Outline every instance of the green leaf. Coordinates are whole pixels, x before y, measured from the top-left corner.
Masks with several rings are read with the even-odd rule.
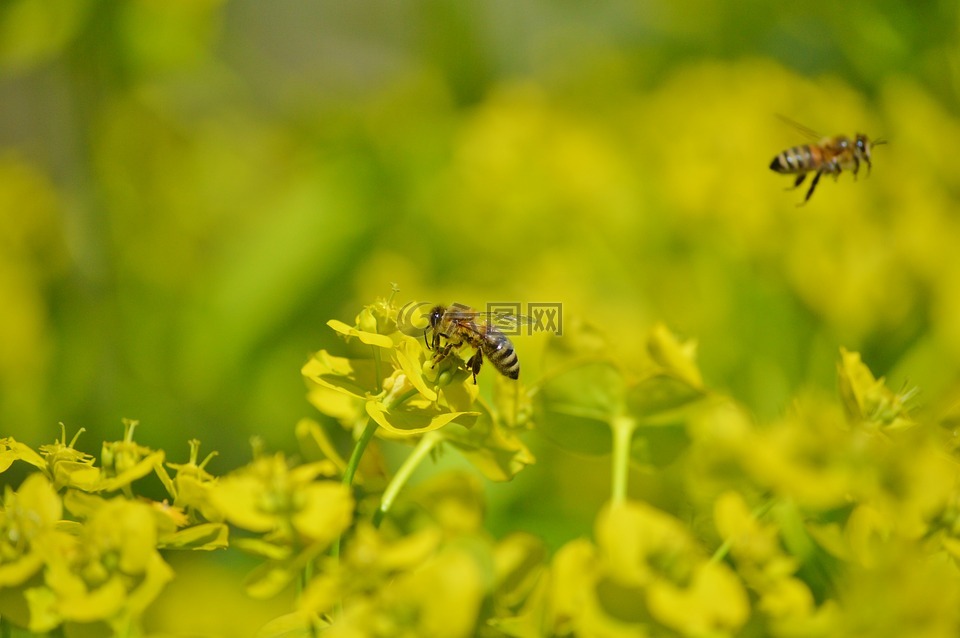
[[[565,323],[563,336],[551,335],[546,345],[544,352],[543,369],[552,370],[564,368],[580,364],[590,360],[594,361],[604,358],[611,350],[607,337],[595,326],[574,319]]]
[[[482,411],[473,426],[468,428],[453,424],[441,432],[443,439],[455,447],[487,478],[494,481],[509,481],[527,466],[535,462],[535,458],[519,437],[513,431],[503,429],[492,416],[488,408],[481,402],[476,402]]]
[[[423,434],[443,427],[448,424],[458,420],[462,423],[470,424],[480,414],[476,412],[448,412],[434,406],[412,401],[390,408],[377,401],[367,401],[366,408],[368,415],[390,435],[401,437],[406,437]]]
[[[580,365],[545,381],[540,391],[535,397],[535,419],[539,431],[562,447],[574,452],[589,454],[609,454],[612,448],[612,437],[610,427],[613,418],[624,411],[624,379],[619,369],[609,361],[595,361]]]
[[[454,411],[470,411],[478,401],[479,393],[479,388],[472,380],[472,375],[465,370],[459,369],[452,374],[450,383],[440,386],[441,404]]]
[[[324,387],[362,399],[366,399],[369,394],[374,393],[377,386],[376,372],[373,360],[361,359],[353,359],[331,355],[326,350],[320,350],[303,367],[301,371],[306,378]]]
[[[176,532],[162,538],[160,544],[162,548],[169,549],[209,550],[226,548],[228,544],[229,528],[221,523],[206,523],[193,526]]]
[[[346,462],[338,451],[321,424],[311,419],[303,418],[295,425],[295,434],[301,452],[307,460],[316,460],[327,459],[335,465],[338,471],[342,473],[346,466]]]
[[[686,424],[682,418],[668,423],[648,424],[640,424],[633,433],[630,455],[632,460],[642,465],[662,468],[677,460],[680,456],[690,445],[691,439],[687,431]]]
[[[507,428],[512,429],[529,428],[533,426],[533,408],[531,394],[528,387],[521,380],[511,380],[501,375],[496,375],[494,382],[492,400],[492,407],[500,422]]]
[[[497,544],[494,550],[494,560],[495,576],[494,589],[499,600],[510,607],[515,607],[524,601],[530,594],[544,570],[544,563],[547,557],[547,550],[542,540],[533,535],[521,532],[513,532]]]
[[[245,580],[244,587],[247,594],[253,598],[263,600],[271,598],[277,595],[293,582],[298,575],[297,571],[284,564],[268,562],[255,569]]]
[[[313,627],[314,615],[307,612],[298,611],[281,616],[270,621],[257,631],[255,638],[312,638],[316,635]],[[321,628],[329,627],[328,623],[324,622],[320,624]]]
[[[270,559],[280,561],[288,559],[292,554],[292,549],[288,546],[281,546],[274,543],[257,538],[237,538],[231,541],[231,546],[248,553]]]
[[[705,393],[701,388],[691,385],[687,379],[679,377],[669,372],[658,372],[644,378],[629,387],[626,393],[626,402],[628,411],[640,419],[650,418],[685,406],[704,397]]]

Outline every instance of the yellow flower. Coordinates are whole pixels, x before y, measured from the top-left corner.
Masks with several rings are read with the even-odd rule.
[[[597,522],[597,542],[605,561],[605,574],[623,586],[645,591],[643,595],[650,613],[655,620],[686,635],[700,635],[709,631],[734,631],[745,623],[749,615],[749,606],[745,592],[740,582],[730,569],[721,563],[708,562],[686,527],[678,520],[639,501],[609,505],[600,515]]]
[[[861,359],[860,354],[841,348],[841,359],[838,365],[839,388],[844,407],[849,419],[854,422],[870,422],[880,427],[896,430],[911,427],[916,424],[909,416],[905,403],[911,396],[912,392],[897,395],[888,389],[883,378],[876,379]]]
[[[117,632],[127,631],[154,600],[174,574],[156,551],[157,531],[154,515],[149,506],[122,498],[107,501],[99,501],[100,505],[80,528],[78,537],[59,535],[57,541],[46,546],[44,585],[25,591],[31,614],[29,627],[34,631],[47,631],[66,621],[85,623],[105,621]]]
[[[101,479],[98,485],[98,490],[111,491],[126,488],[134,481],[143,477],[152,472],[161,473],[165,454],[162,450],[154,451],[147,447],[137,444],[132,438],[139,421],[124,419],[125,435],[122,441],[104,442],[101,455],[102,466]]]
[[[748,599],[740,580],[726,565],[708,560],[685,526],[678,520],[646,504],[628,501],[609,505],[599,514],[596,524],[597,547],[582,539],[567,544],[555,556],[551,570],[550,624],[555,632],[621,638],[656,635],[665,629],[687,636],[733,636],[746,622],[751,614]]]
[[[721,536],[729,545],[729,549],[741,577],[760,597],[758,608],[776,623],[797,623],[809,618],[815,611],[814,599],[808,585],[793,576],[799,567],[799,561],[787,554],[780,542],[780,533],[776,524],[760,521],[748,508],[742,496],[735,492],[726,492],[717,499],[714,508],[715,523]]]
[[[443,544],[442,532],[431,524],[391,542],[369,524],[359,524],[338,565],[330,565],[310,583],[300,601],[300,610],[323,614],[332,610],[339,600],[343,603],[343,614],[336,616],[325,635],[338,636],[368,635],[465,637],[474,635],[487,581],[482,566],[491,560],[485,544],[471,541],[468,535]]]
[[[49,482],[42,474],[34,473],[27,477],[15,493],[8,485],[5,489],[3,508],[0,512],[0,587],[15,587],[25,582],[39,570],[44,560],[44,537],[53,533],[62,516],[62,503]]]
[[[93,466],[95,458],[74,448],[77,439],[84,429],[79,430],[69,444],[67,444],[65,429],[61,423],[62,436],[60,440],[52,444],[40,446],[40,451],[46,462],[47,470],[52,478],[55,488],[68,487],[74,487],[82,490],[91,491],[97,488],[101,477],[100,469]]]
[[[821,402],[808,402],[799,405],[786,417],[775,423],[755,430],[741,441],[740,448],[741,463],[747,471],[761,486],[768,487],[782,497],[796,500],[801,506],[819,509],[827,509],[841,506],[849,502],[850,495],[864,479],[857,461],[866,433],[853,432],[837,407]]]
[[[0,438],[0,473],[5,472],[15,460],[21,460],[40,469],[45,469],[46,465],[43,458],[26,445],[16,441],[11,437]]]
[[[210,501],[231,524],[251,531],[268,534],[270,539],[282,544],[298,543],[327,545],[347,528],[352,519],[354,502],[350,490],[336,481],[316,479],[330,467],[325,463],[315,463],[291,468],[281,454],[259,457],[253,463],[222,478],[209,492]]]

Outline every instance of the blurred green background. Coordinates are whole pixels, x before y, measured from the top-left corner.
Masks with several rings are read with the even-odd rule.
[[[683,335],[697,337],[706,378],[764,416],[778,413],[798,388],[832,385],[838,346],[861,350],[876,373],[905,377],[924,388],[926,404],[955,396],[960,358],[960,212],[960,124],[957,119],[960,57],[957,4],[883,2],[861,8],[814,2],[804,8],[755,2],[350,2],[105,2],[18,0],[0,7],[0,299],[1,420],[5,431],[35,445],[58,434],[57,422],[88,429],[88,442],[120,435],[120,417],[141,419],[140,437],[175,454],[194,435],[229,458],[246,456],[251,433],[287,447],[296,418],[310,413],[298,369],[311,351],[336,345],[326,319],[351,320],[361,305],[400,286],[399,301],[564,303],[564,314],[601,325],[629,357],[652,321],[663,320]],[[791,181],[766,169],[776,152],[807,140],[773,116],[780,112],[826,134],[863,132],[891,140],[876,150],[874,175],[823,181],[809,205],[797,208],[804,191],[782,192]]]
[[[360,307],[399,285],[398,301],[562,303],[565,320],[579,318],[603,327],[628,362],[654,320],[697,340],[707,384],[735,396],[762,419],[780,414],[799,391],[834,389],[838,347],[859,350],[876,374],[921,387],[920,408],[938,416],[956,406],[960,390],[960,4],[946,1],[850,3],[686,0],[328,2],[180,0],[8,0],[0,6],[0,431],[35,446],[84,426],[79,448],[97,454],[100,440],[121,437],[121,417],[140,419],[137,439],[182,462],[192,436],[222,453],[211,468],[216,474],[246,463],[253,433],[275,448],[292,449],[294,422],[312,413],[299,370],[311,351],[339,346],[326,320],[351,321]],[[532,441],[540,460],[515,485],[492,487],[492,518],[550,535],[560,519],[590,521],[608,490],[607,460],[571,460],[544,442]],[[779,150],[809,141],[774,115],[785,115],[827,135],[861,133],[890,140],[875,151],[873,175],[823,180],[808,206],[798,207],[805,191],[783,192],[792,181],[766,168]],[[516,341],[527,381],[538,374],[536,337]],[[532,509],[522,504],[545,484],[553,487]],[[563,471],[576,462],[590,471]]]

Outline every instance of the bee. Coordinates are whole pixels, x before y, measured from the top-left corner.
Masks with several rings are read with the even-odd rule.
[[[455,304],[449,307],[437,304],[429,313],[427,326],[424,331],[424,340],[428,348],[436,353],[434,358],[435,362],[442,361],[453,349],[468,345],[476,350],[466,364],[467,369],[472,372],[475,385],[485,355],[498,372],[511,379],[518,379],[520,370],[519,360],[512,342],[493,322],[513,323],[520,318],[502,316],[488,317],[484,320],[480,320],[481,315],[490,313],[480,313],[460,304]],[[432,331],[432,339],[427,342],[427,334]],[[441,338],[446,342],[441,346]]]
[[[805,204],[811,197],[822,175],[831,173],[836,180],[844,169],[852,169],[855,180],[862,162],[866,164],[868,176],[872,167],[871,160],[871,151],[874,146],[886,144],[886,140],[878,140],[871,142],[866,135],[858,133],[852,139],[843,135],[832,137],[822,137],[815,132],[787,118],[779,116],[786,122],[817,142],[784,150],[773,159],[769,168],[776,172],[786,174],[798,174],[792,188],[798,188],[804,181],[809,173],[816,173],[801,205]]]

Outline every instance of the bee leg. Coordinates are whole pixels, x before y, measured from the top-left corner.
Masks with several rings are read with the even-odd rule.
[[[803,202],[797,206],[805,205],[811,197],[819,181],[822,174],[824,173],[822,169],[817,172],[812,181],[812,182]]]
[[[468,369],[472,371],[474,383],[477,384],[477,375],[480,371],[483,359],[482,358],[482,351],[478,348],[475,353],[467,362]]]
[[[437,365],[441,361],[448,356],[450,352],[454,345],[453,343],[448,342],[446,346],[441,350],[438,343],[435,349],[436,353],[433,358],[433,366]]]
[[[449,337],[447,334],[436,331],[433,336],[432,345],[428,345],[429,349],[436,351],[440,346],[441,337],[448,340],[448,346],[446,351],[449,351]]]
[[[865,157],[864,160],[867,166],[867,176],[869,177],[872,167],[872,166],[871,162],[869,158]]]
[[[799,187],[803,183],[807,176],[807,173],[801,173],[796,179],[793,186],[784,190],[793,190]]]
[[[853,173],[855,181],[856,181],[860,166],[860,158],[855,155],[853,156],[854,164]]]

